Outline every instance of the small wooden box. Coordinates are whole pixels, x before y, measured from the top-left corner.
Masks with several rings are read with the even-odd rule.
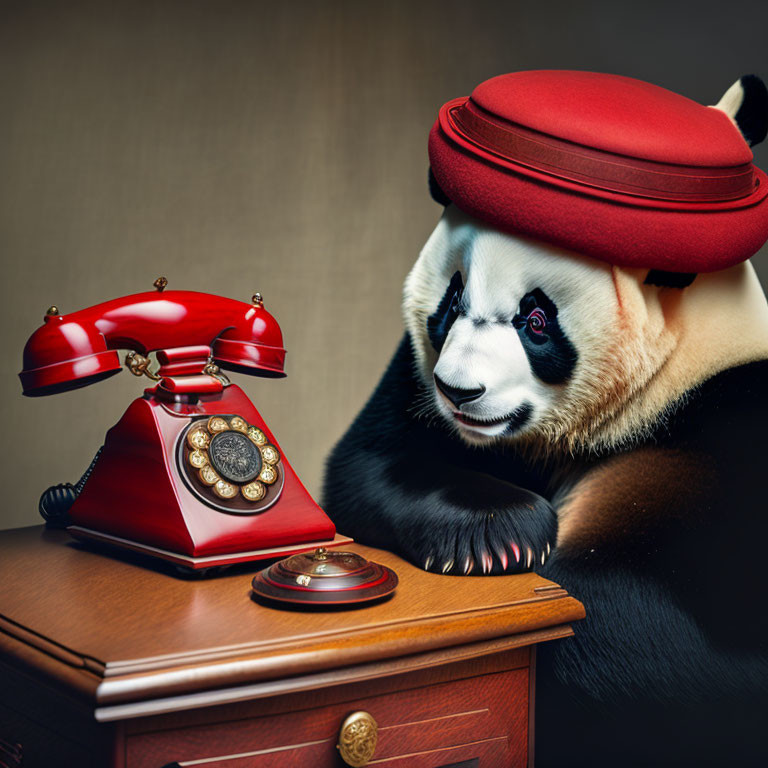
[[[253,569],[236,569],[210,580],[185,580],[153,567],[149,562],[87,548],[62,533],[37,527],[0,532],[0,740],[23,745],[24,766],[113,766],[117,768],[160,768],[177,765],[210,768],[319,768],[344,766],[336,747],[341,724],[350,713],[364,709],[378,724],[378,741],[371,765],[399,768],[494,768],[531,766],[535,643],[570,636],[568,623],[584,616],[582,605],[556,585],[533,574],[502,577],[452,577],[425,573],[387,552],[352,544],[348,548],[394,569],[401,579],[396,593],[384,602],[355,609],[299,612],[264,606],[251,598],[250,585]]]

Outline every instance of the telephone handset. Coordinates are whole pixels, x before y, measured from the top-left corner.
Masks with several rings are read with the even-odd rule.
[[[256,293],[250,304],[204,293],[166,290],[167,280],[158,278],[154,291],[131,295],[65,315],[52,306],[24,349],[24,370],[19,374],[25,396],[56,394],[97,382],[123,370],[117,350],[129,350],[124,363],[134,375],[149,377],[155,383],[130,405],[120,421],[108,431],[103,447],[78,485],[69,487],[68,531],[74,536],[135,550],[196,570],[245,561],[278,557],[351,541],[336,534],[334,525],[306,491],[258,411],[239,387],[229,381],[221,369],[260,376],[283,377],[285,352],[280,327]],[[153,371],[149,354],[154,353],[159,367]]]

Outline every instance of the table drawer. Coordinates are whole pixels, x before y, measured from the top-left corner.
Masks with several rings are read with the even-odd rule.
[[[449,747],[433,749],[386,758],[375,757],[367,764],[378,768],[506,768],[517,763],[510,762],[508,739],[502,737]],[[327,766],[344,766],[337,755],[329,754],[327,746],[315,745],[299,745],[273,752],[225,757],[202,761],[195,760],[173,763],[165,768],[288,768],[313,768]]]
[[[195,766],[202,768],[319,768],[342,766],[336,747],[341,724],[352,711],[363,710],[373,716],[379,728],[375,753],[369,765],[403,768],[440,768],[457,764],[467,768],[522,768],[527,765],[529,668],[484,675],[278,715],[136,734],[126,740],[127,768],[161,768],[166,765]],[[306,701],[311,707],[311,693]]]

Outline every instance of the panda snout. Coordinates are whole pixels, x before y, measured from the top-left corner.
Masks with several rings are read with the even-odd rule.
[[[486,392],[486,387],[482,385],[475,388],[464,388],[452,386],[443,381],[437,374],[434,374],[434,379],[437,389],[457,408],[466,403],[472,402],[479,399]]]

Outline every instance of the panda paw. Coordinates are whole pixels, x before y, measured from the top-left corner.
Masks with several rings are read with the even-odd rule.
[[[500,505],[497,498],[486,508],[481,507],[481,499],[474,497],[469,508],[454,503],[430,510],[431,514],[424,514],[425,510],[405,528],[401,543],[403,554],[412,562],[427,571],[455,575],[497,575],[530,571],[543,565],[551,554],[557,535],[557,519],[555,511],[545,499],[529,491],[513,486],[511,495],[507,489],[505,504]]]

